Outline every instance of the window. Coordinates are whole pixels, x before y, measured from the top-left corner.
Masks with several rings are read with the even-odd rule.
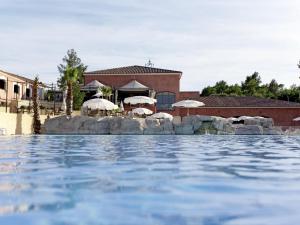
[[[156,95],[157,103],[157,109],[160,110],[171,110],[172,108],[172,104],[174,104],[176,100],[176,95],[174,93],[168,92],[161,92]]]
[[[6,88],[6,84],[5,80],[1,79],[0,80],[0,89],[1,89],[5,90]]]
[[[14,87],[14,92],[15,94],[19,94],[20,87],[18,86],[20,85],[15,84]]]
[[[26,98],[30,98],[31,96],[31,92],[30,88],[26,88]]]

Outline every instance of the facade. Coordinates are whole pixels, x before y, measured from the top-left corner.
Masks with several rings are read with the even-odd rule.
[[[161,69],[149,67],[137,66],[130,66],[128,67],[124,67],[98,71],[90,72],[85,73],[85,85],[88,86],[91,82],[97,81],[106,86],[110,86],[113,90],[113,100],[115,103],[119,103],[124,100],[124,98],[132,96],[140,95],[152,97],[157,99],[157,110],[170,110],[173,103],[180,99],[180,80],[183,72],[178,71]]]
[[[0,107],[5,107],[5,112],[18,112],[19,109],[24,108],[30,108],[31,104],[32,96],[32,92],[34,80],[18,75],[1,70],[0,71]],[[44,84],[41,84],[38,90],[39,100],[40,98],[40,104],[41,108],[45,108],[49,109],[60,110],[62,103],[62,91],[55,90],[53,87],[48,87]]]
[[[198,97],[191,95],[191,99],[203,102],[206,106],[195,109],[190,109],[189,113],[191,114],[220,116],[226,118],[232,117],[249,116],[259,116],[267,118],[272,118],[276,126],[300,126],[300,122],[292,121],[296,118],[300,116],[300,104],[298,103],[278,100],[261,98],[249,96],[240,97],[234,96],[211,96],[203,97],[198,95]],[[175,114],[180,116],[186,115],[186,109],[175,109]]]
[[[157,99],[156,111],[162,111],[167,112],[176,116],[183,116],[187,114],[187,110],[179,108],[172,109],[172,104],[180,100],[191,99],[203,102],[206,106],[195,109],[190,109],[188,113],[198,115],[205,115],[226,117],[253,116],[260,116],[269,118],[273,118],[275,125],[280,126],[300,126],[300,122],[293,121],[294,118],[300,117],[300,104],[298,103],[276,100],[252,97],[235,97],[217,96],[201,97],[199,92],[191,91],[180,92],[180,80],[182,76],[182,72],[178,71],[139,66],[124,67],[85,73],[85,85],[96,83],[99,86],[103,85],[110,86],[113,90],[112,100],[119,104],[125,98],[131,96],[140,95],[149,96]]]
[[[33,80],[17,75],[0,70],[0,105],[4,106],[7,102],[8,106],[12,101],[27,100],[31,99],[32,95],[32,90]]]

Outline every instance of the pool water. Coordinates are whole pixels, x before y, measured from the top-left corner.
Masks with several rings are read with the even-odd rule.
[[[22,225],[73,224],[92,225],[96,224],[129,225],[187,225],[191,224],[210,225],[266,225],[297,225],[300,220],[300,137],[274,136],[17,136],[13,137],[0,137],[0,225]]]

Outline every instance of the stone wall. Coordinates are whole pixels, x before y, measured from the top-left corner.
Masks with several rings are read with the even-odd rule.
[[[234,135],[279,135],[284,133],[280,128],[273,126],[273,119],[254,117],[245,117],[235,120],[220,118],[222,117],[204,116],[197,115],[184,117],[180,123],[171,121],[167,119],[158,120],[148,116],[146,119],[140,118],[116,117],[104,117],[98,118],[83,116],[68,117],[64,116],[54,118],[45,121],[45,134],[111,134],[116,135],[120,134],[125,135],[132,134],[143,135],[141,134],[154,135],[168,135],[175,134],[182,135],[205,134]]]

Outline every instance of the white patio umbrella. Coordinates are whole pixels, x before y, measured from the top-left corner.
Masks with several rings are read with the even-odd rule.
[[[154,113],[150,110],[146,108],[136,108],[132,110],[133,115],[134,114],[143,115],[150,115]]]
[[[156,113],[151,116],[152,117],[158,119],[168,119],[173,120],[173,116],[170,114],[162,112],[158,112],[160,113]]]
[[[293,121],[300,121],[300,117],[296,117],[298,118],[294,118]]]
[[[172,104],[172,107],[187,108],[187,115],[189,115],[189,109],[192,108],[198,108],[205,105],[204,103],[199,101],[193,100],[183,100],[181,101],[180,101],[176,103]]]
[[[132,96],[134,97],[129,97],[124,99],[124,103],[127,104],[135,105],[138,104],[147,104],[154,105],[157,101],[158,100],[149,97],[143,96]]]
[[[99,98],[103,96],[103,93],[101,91],[97,91],[99,92],[95,94],[91,97]]]
[[[84,102],[82,107],[84,108],[88,108],[94,110],[98,109],[99,110],[105,110],[109,111],[113,110],[118,109],[118,106],[109,101],[105,99],[101,99],[97,98],[96,99],[92,99],[85,102]]]

